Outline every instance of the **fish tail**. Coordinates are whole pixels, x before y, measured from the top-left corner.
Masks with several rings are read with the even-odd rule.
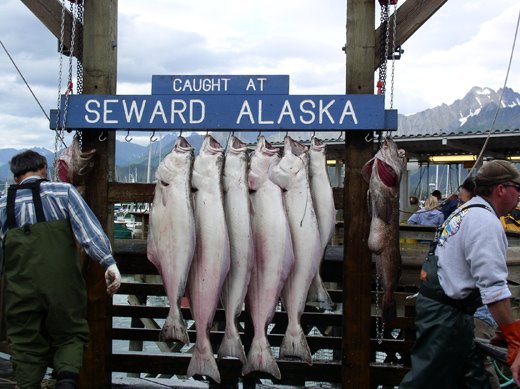
[[[334,304],[331,299],[329,295],[322,282],[321,277],[317,274],[313,280],[309,288],[309,291],[307,296],[306,305],[315,307],[321,310],[333,310]]]
[[[176,340],[185,344],[189,344],[189,339],[185,324],[183,318],[178,316],[176,317],[169,315],[166,320],[160,333],[159,339],[162,341]]]
[[[192,356],[187,370],[187,374],[190,378],[195,375],[199,375],[206,376],[212,378],[215,382],[220,383],[221,381],[220,375],[216,361],[211,350],[211,346],[208,348],[206,347],[202,350],[196,345],[193,350]]]
[[[242,370],[242,374],[245,375],[254,371],[265,372],[277,379],[281,379],[281,374],[277,364],[272,354],[270,345],[266,338],[262,338],[253,340],[248,354],[247,361]]]
[[[238,333],[230,335],[225,334],[218,351],[218,358],[219,360],[225,357],[231,357],[239,359],[244,365],[246,362],[246,357],[240,337]]]
[[[288,328],[283,339],[280,349],[280,358],[289,357],[297,357],[306,362],[307,364],[312,365],[312,356],[304,333],[301,327],[300,327],[295,331]]]
[[[388,299],[388,301],[385,297],[383,301],[382,312],[382,317],[385,324],[389,324],[393,322],[396,318],[397,317],[396,308],[396,303],[394,299],[392,293],[392,298]]]

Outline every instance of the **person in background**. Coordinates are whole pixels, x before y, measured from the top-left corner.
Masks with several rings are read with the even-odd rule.
[[[442,201],[439,205],[439,209],[443,214],[445,220],[458,206],[459,204],[458,196],[455,194],[451,194],[449,197]]]
[[[444,217],[442,212],[437,209],[438,203],[438,199],[434,196],[430,196],[426,201],[424,209],[422,209],[412,214],[408,220],[408,224],[422,225],[426,225],[438,227],[444,221]]]
[[[14,156],[9,162],[16,184],[9,187],[8,194],[0,199],[0,237],[3,242],[7,336],[11,352],[11,357],[18,389],[38,389],[49,364],[53,367],[57,379],[55,389],[75,389],[79,383],[79,374],[88,337],[88,323],[86,319],[86,287],[81,273],[76,241],[84,248],[87,254],[105,268],[105,278],[107,295],[114,295],[121,283],[121,276],[111,252],[110,242],[94,214],[74,187],[67,183],[47,182],[47,162],[45,157],[29,149]]]
[[[409,204],[405,211],[401,213],[403,213],[403,217],[400,222],[403,223],[407,223],[407,221],[409,217],[409,215],[411,215],[420,209],[419,202],[418,198],[415,196],[410,196],[409,199]]]
[[[469,177],[464,180],[464,182],[459,186],[458,191],[459,191],[458,195],[458,198],[459,206],[465,203],[474,197],[475,186],[475,182],[473,177]]]
[[[436,197],[439,203],[440,203],[442,199],[442,195],[440,191],[439,190],[435,190],[431,193],[431,197],[432,196]]]
[[[400,384],[400,389],[417,388],[489,388],[489,381],[476,350],[473,315],[479,306],[485,303],[497,323],[508,348],[507,358],[515,383],[520,386],[520,320],[514,320],[510,300],[512,296],[507,284],[508,271],[506,262],[508,242],[499,218],[509,213],[516,205],[520,196],[520,173],[509,161],[495,160],[482,165],[476,176],[476,196],[454,211],[438,231],[421,270],[421,286],[416,303],[416,340],[411,353],[412,367]]]

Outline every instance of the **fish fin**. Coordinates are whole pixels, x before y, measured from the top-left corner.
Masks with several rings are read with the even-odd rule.
[[[165,341],[176,340],[185,344],[189,344],[189,338],[184,321],[182,317],[175,317],[168,315],[160,333],[159,338],[161,341]]]
[[[227,335],[226,333],[220,345],[218,352],[218,360],[222,359],[226,357],[230,357],[239,359],[244,365],[247,360],[239,334],[231,335]]]
[[[242,375],[246,375],[254,371],[265,372],[277,379],[281,379],[281,374],[277,364],[272,354],[270,346],[266,338],[260,339],[253,339],[248,355],[246,364],[243,366]]]
[[[221,381],[220,375],[216,361],[210,348],[206,348],[203,352],[195,345],[189,365],[187,370],[187,374],[190,378],[195,375],[199,375],[206,376],[212,378],[215,382],[220,383]]]
[[[331,299],[330,296],[324,286],[319,273],[317,273],[312,282],[309,288],[309,291],[307,296],[306,305],[315,307],[321,310],[333,310],[334,304]]]
[[[287,330],[283,339],[282,343],[280,347],[280,358],[291,357],[295,357],[299,358],[307,363],[307,364],[312,365],[312,357],[306,338],[300,326],[296,334],[289,333],[289,330]]]

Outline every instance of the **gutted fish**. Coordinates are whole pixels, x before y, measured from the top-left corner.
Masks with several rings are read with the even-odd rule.
[[[330,182],[327,170],[326,145],[319,139],[313,136],[309,150],[310,162],[309,171],[312,200],[318,223],[321,244],[322,258],[323,259],[327,247],[334,233],[336,221],[336,213],[332,188]],[[334,307],[332,301],[324,286],[318,270],[310,286],[306,304],[316,306],[323,310],[330,310]]]
[[[210,135],[206,135],[200,151],[195,160],[192,175],[192,179],[196,233],[196,247],[187,287],[190,304],[197,331],[196,341],[187,372],[188,376],[199,375],[208,376],[220,384],[220,375],[209,338],[209,333],[224,283],[230,267],[230,249],[228,233],[224,210],[223,191],[221,182],[224,158],[223,149],[219,143]]]
[[[242,311],[253,264],[254,252],[253,238],[251,226],[251,211],[247,176],[248,170],[248,157],[246,145],[233,135],[229,141],[225,159],[223,176],[224,198],[224,206],[230,242],[231,263],[229,272],[222,291],[222,302],[225,310],[226,326],[225,333],[218,352],[218,358],[231,357],[240,359],[242,363],[246,364],[246,358],[236,323],[236,319]]]
[[[371,220],[368,247],[376,259],[376,270],[378,279],[382,284],[384,294],[382,304],[382,318],[385,323],[391,323],[396,318],[396,305],[394,297],[394,292],[401,274],[401,260],[399,244],[399,190],[401,174],[406,165],[405,153],[403,149],[398,149],[396,143],[388,136],[376,155],[364,165],[361,172],[364,179],[369,183],[368,198]]]
[[[195,225],[191,195],[191,179],[193,159],[193,149],[184,137],[179,137],[172,150],[162,161],[158,167],[155,176],[157,180],[153,202],[151,207],[147,245],[147,257],[156,267],[161,275],[170,305],[169,312],[160,334],[161,341],[176,340],[185,343],[190,343],[180,308],[180,301],[184,294],[195,247]]]
[[[269,178],[269,171],[280,162],[279,152],[261,135],[255,150],[251,158],[248,181],[251,192],[252,212],[252,227],[255,250],[255,257],[249,286],[246,298],[246,307],[251,316],[254,328],[254,335],[243,370],[244,375],[254,371],[265,372],[278,379],[282,376],[273,355],[266,334],[267,327],[271,322],[283,287],[294,264],[294,256],[290,231],[283,201],[281,188],[273,183]]]
[[[88,151],[82,151],[80,145],[78,137],[73,138],[72,144],[64,150],[54,164],[54,175],[57,181],[70,183],[76,186],[83,185],[85,177],[93,167],[91,161],[96,152],[96,148]]]
[[[312,365],[312,356],[300,323],[300,319],[305,307],[308,292],[311,283],[317,273],[323,253],[318,224],[312,200],[308,172],[308,158],[307,147],[286,136],[284,143],[284,155],[279,164],[272,169],[269,175],[272,181],[284,190],[284,201],[289,223],[295,259],[294,267],[289,275],[282,292],[283,302],[286,308],[288,317],[288,326],[280,350],[280,357],[297,357]]]

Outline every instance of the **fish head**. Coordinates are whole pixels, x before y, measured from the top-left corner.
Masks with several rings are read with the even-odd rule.
[[[284,155],[279,164],[281,169],[285,171],[290,174],[295,175],[303,169],[305,169],[308,164],[308,147],[296,141],[287,135],[284,140]]]
[[[259,136],[255,150],[251,155],[248,176],[248,181],[250,190],[254,191],[258,189],[261,185],[264,182],[268,179],[269,169],[280,161],[280,151],[267,141],[264,136]]]
[[[93,166],[92,159],[96,153],[96,149],[92,149],[88,151],[83,151],[82,152],[78,137],[74,137],[71,145],[66,148],[61,154],[55,167],[57,179],[62,182],[67,182],[76,185],[80,185],[86,176],[91,170]]]
[[[406,166],[406,158],[404,149],[399,149],[391,137],[386,137],[381,147],[373,158],[364,165],[362,169],[362,174],[367,183],[371,180],[373,173],[377,173],[377,179],[385,186],[391,188],[398,188],[402,171]]]
[[[311,144],[309,149],[309,153],[310,165],[318,169],[326,163],[326,144],[321,140],[317,137],[313,136],[311,140]]]
[[[194,170],[200,175],[208,177],[212,174],[215,174],[215,177],[219,177],[222,170],[224,159],[224,150],[220,143],[212,136],[208,133],[205,137],[199,152],[195,160]]]
[[[166,205],[168,197],[168,191],[175,187],[180,180],[186,180],[186,177],[190,175],[194,157],[193,148],[185,138],[179,135],[170,153],[166,155],[157,168],[155,175],[157,181],[156,188],[159,189],[156,194],[160,193],[163,204]]]
[[[224,191],[227,192],[232,187],[247,185],[247,173],[249,157],[248,152],[247,145],[235,136],[231,136],[228,142],[224,164],[223,175],[223,179]]]

